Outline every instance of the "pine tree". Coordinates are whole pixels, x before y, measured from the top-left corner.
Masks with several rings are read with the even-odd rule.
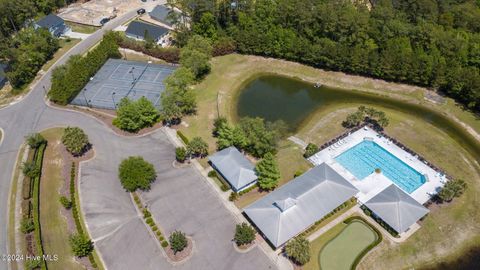
[[[256,173],[258,177],[258,183],[261,189],[266,190],[272,190],[278,185],[278,181],[280,177],[280,172],[277,164],[274,157],[271,153],[267,153],[261,161],[257,165],[255,169]]]

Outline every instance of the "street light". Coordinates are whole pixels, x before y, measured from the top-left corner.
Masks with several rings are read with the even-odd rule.
[[[114,92],[112,92],[112,99],[114,106],[115,110],[116,108],[115,98],[114,98],[116,93]]]
[[[85,87],[82,92],[86,103],[87,107],[90,107],[89,102],[87,100],[85,93],[87,89]]]

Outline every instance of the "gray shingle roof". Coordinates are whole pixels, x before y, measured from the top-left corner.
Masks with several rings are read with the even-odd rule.
[[[5,71],[7,67],[7,64],[1,63],[0,64],[0,89],[5,84],[7,80],[6,76]]]
[[[145,34],[146,32],[148,36],[154,40],[156,40],[161,36],[167,33],[169,30],[163,27],[150,24],[138,21],[132,21],[128,26],[125,32],[128,34],[139,37],[140,38],[145,39]]]
[[[255,173],[253,164],[248,161],[244,155],[239,152],[236,148],[232,146],[222,150],[209,157],[209,159],[212,164],[224,177],[230,184],[234,189],[238,190],[255,181],[257,177]]]
[[[41,27],[49,28],[53,26],[57,26],[63,24],[64,24],[64,20],[54,14],[49,14],[49,15],[44,17],[37,22],[36,24]]]
[[[409,227],[429,212],[429,210],[415,200],[399,188],[393,184],[392,184],[366,202],[365,205],[390,226],[399,233],[406,231]]]
[[[255,224],[275,247],[281,246],[291,238],[297,235],[359,192],[348,180],[346,180],[326,163],[322,163],[259,200],[244,209],[244,211]]]
[[[150,12],[149,13],[150,17],[154,19],[170,26],[172,26],[173,23],[171,19],[168,18],[168,16],[171,11],[171,9],[163,5],[158,5]]]

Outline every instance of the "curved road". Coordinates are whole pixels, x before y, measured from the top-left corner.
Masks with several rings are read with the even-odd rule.
[[[154,164],[159,178],[154,184],[151,191],[141,195],[166,235],[176,229],[180,229],[195,240],[194,254],[191,259],[176,268],[189,270],[204,269],[272,269],[277,268],[260,249],[256,248],[244,255],[235,251],[231,241],[236,221],[198,171],[190,167],[179,169],[173,168],[171,164],[174,159],[174,147],[168,140],[163,130],[159,130],[149,135],[135,138],[119,136],[98,120],[81,113],[49,107],[44,101],[44,89],[50,89],[51,70],[57,66],[65,63],[71,55],[82,54],[101,39],[106,30],[111,30],[136,16],[136,10],[132,11],[112,21],[70,50],[48,70],[23,100],[6,108],[0,109],[0,128],[4,129],[3,140],[0,146],[0,254],[7,254],[8,198],[14,164],[20,146],[28,134],[57,126],[78,126],[85,130],[95,149],[95,159],[82,164],[79,187],[82,211],[85,217],[85,222],[105,265],[109,269],[171,269],[172,265],[162,256],[162,250],[149,233],[141,218],[137,213],[128,193],[121,188],[117,178],[117,169],[121,159],[131,155],[140,155]],[[0,269],[8,269],[6,262],[0,260]]]

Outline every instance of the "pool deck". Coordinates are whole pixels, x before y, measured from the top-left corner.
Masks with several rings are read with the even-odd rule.
[[[342,140],[343,144],[329,147],[322,150],[309,158],[309,161],[316,166],[324,162],[328,164],[349,181],[360,191],[356,198],[362,203],[366,202],[394,182],[389,179],[381,173],[373,173],[362,180],[358,179],[334,159],[339,155],[366,139],[373,141],[414,169],[425,176],[427,181],[417,189],[408,195],[423,205],[430,199],[431,195],[436,194],[441,188],[447,180],[444,176],[437,172],[414,156],[409,153],[368,127],[365,127],[352,133]]]

